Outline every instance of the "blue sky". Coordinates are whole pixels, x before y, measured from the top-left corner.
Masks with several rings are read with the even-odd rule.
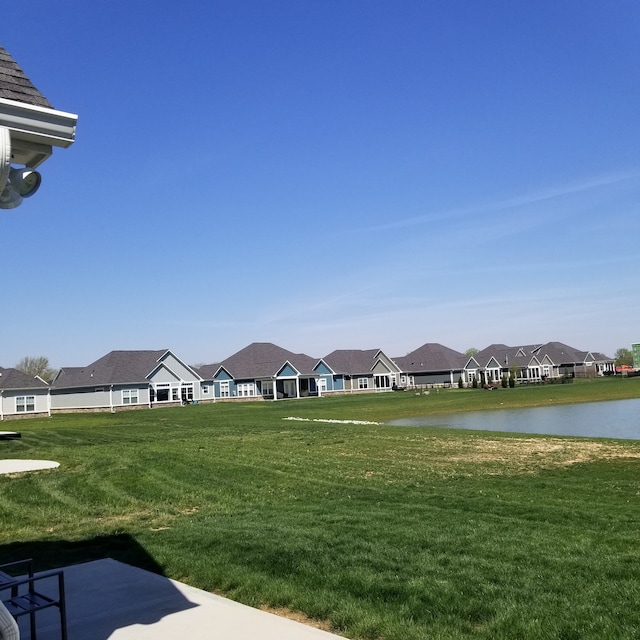
[[[28,24],[20,2],[3,7],[2,43],[56,109],[79,114],[76,142],[69,150],[59,150],[41,167],[43,187],[19,208],[0,213],[0,264],[4,295],[0,340],[1,366],[14,366],[24,355],[47,355],[53,367],[86,365],[112,349],[170,349],[190,363],[215,363],[255,340],[320,357],[337,348],[381,348],[391,356],[401,356],[429,341],[460,350],[502,342],[513,345],[559,340],[576,347],[609,353],[640,340],[640,117],[640,7],[636,0],[491,1],[247,0],[174,2],[37,0],[29,4]]]

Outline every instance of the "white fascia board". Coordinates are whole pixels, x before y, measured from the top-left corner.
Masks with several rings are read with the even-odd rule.
[[[52,146],[67,148],[74,142],[78,115],[0,98],[0,126],[10,129],[11,135],[12,153],[16,162],[34,167],[43,162],[50,155]]]
[[[13,131],[23,133],[34,142],[67,148],[74,142],[78,115],[0,98],[0,126],[5,126]]]

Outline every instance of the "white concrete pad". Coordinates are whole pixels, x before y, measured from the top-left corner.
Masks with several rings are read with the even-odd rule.
[[[56,468],[60,466],[58,462],[43,460],[32,460],[10,459],[0,459],[0,474],[7,474],[18,473],[37,470]]]
[[[339,636],[226,599],[144,570],[108,558],[64,568],[69,640],[287,640],[340,640]],[[39,613],[38,640],[59,640],[59,620],[53,611]]]

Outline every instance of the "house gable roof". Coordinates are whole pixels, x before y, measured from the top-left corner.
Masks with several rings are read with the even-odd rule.
[[[221,362],[217,368],[223,367],[235,380],[246,379],[269,378],[276,376],[286,363],[292,365],[300,374],[307,375],[313,374],[314,368],[318,360],[304,354],[296,354],[271,343],[252,343]]]
[[[326,365],[330,367],[333,372],[341,374],[347,374],[351,375],[362,374],[370,375],[377,361],[377,357],[381,353],[381,349],[357,350],[336,350],[323,358],[322,359]]]
[[[613,360],[601,354],[580,350],[560,342],[541,343],[512,347],[502,344],[493,344],[479,352],[476,357],[481,362],[487,362],[492,356],[505,366],[526,366],[530,364],[533,355],[537,358],[536,362],[546,361],[557,366],[563,365],[578,364],[594,360]]]
[[[166,349],[154,351],[112,351],[86,367],[80,367],[62,368],[54,380],[52,387],[57,388],[98,386],[111,384],[148,383],[148,377],[158,366],[158,361],[169,351]]]
[[[49,387],[47,383],[39,377],[26,374],[14,368],[4,368],[0,367],[0,390],[45,389]]]
[[[403,357],[394,357],[394,360],[401,370],[409,373],[426,372],[435,372],[457,370],[463,367],[467,356],[459,352],[438,343],[427,343]]]
[[[32,83],[10,54],[2,47],[0,47],[0,98],[51,109],[54,108],[41,92]]]
[[[213,379],[220,368],[220,363],[213,363],[215,364],[203,365],[197,368],[193,367],[192,368],[197,371],[197,372],[203,380],[213,380]]]

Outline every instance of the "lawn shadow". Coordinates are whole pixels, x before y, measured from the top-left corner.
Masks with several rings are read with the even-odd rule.
[[[0,563],[22,558],[33,558],[35,567],[40,571],[59,568],[70,565],[88,562],[105,558],[112,558],[121,562],[135,566],[160,575],[164,575],[163,569],[145,549],[130,534],[117,534],[98,536],[89,539],[74,541],[59,540],[55,541],[35,541],[17,542],[0,545]]]
[[[172,581],[165,576],[162,568],[146,550],[132,536],[125,534],[113,534],[79,541],[17,542],[0,546],[0,563],[33,557],[35,571],[64,568],[69,638],[90,638],[94,640],[108,640],[117,629],[139,625],[149,625],[159,622],[163,617],[198,606],[188,600]],[[48,609],[37,614],[38,640],[52,640],[60,637],[60,621],[56,610]],[[20,619],[21,634],[28,638],[28,615]],[[42,586],[44,592],[57,590],[57,582],[46,580]]]

